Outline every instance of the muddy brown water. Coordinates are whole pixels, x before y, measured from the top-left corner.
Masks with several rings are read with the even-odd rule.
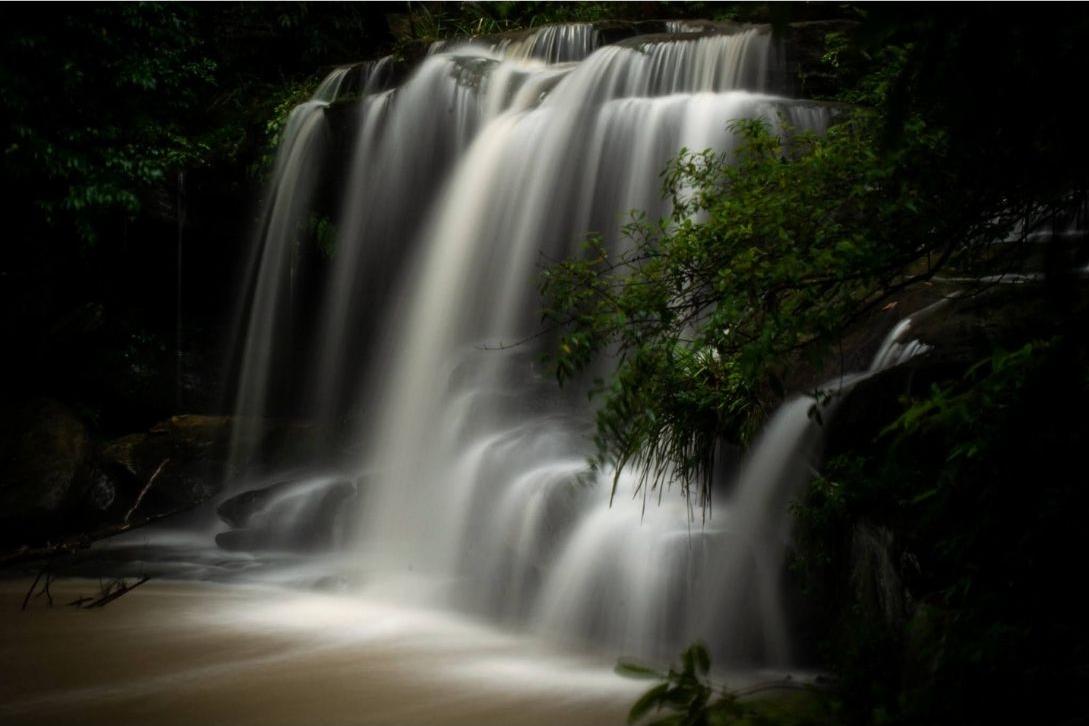
[[[30,581],[0,582],[0,723],[9,726],[24,724],[288,725],[359,724],[620,724],[646,684],[615,677],[608,663],[557,651],[546,644],[439,612],[413,611],[338,595],[311,594],[256,587],[151,581],[102,609],[80,610],[63,604],[98,591],[98,581],[70,580],[53,583],[54,608],[36,597],[25,612],[19,609]]]

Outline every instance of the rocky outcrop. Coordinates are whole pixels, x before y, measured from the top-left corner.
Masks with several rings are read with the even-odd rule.
[[[0,537],[7,541],[17,540],[35,531],[51,534],[61,530],[76,514],[76,505],[83,495],[89,478],[92,444],[85,426],[71,410],[57,401],[42,398],[18,408],[3,422],[0,438]]]
[[[1077,323],[1078,311],[1089,297],[1089,284],[1081,290],[1082,303],[1057,308],[1040,285],[991,285],[954,289],[948,286],[927,286],[925,293],[914,293],[910,305],[900,306],[898,317],[941,299],[946,301],[914,315],[904,339],[916,339],[930,348],[927,352],[901,365],[887,369],[856,384],[837,406],[826,433],[825,457],[830,458],[852,450],[863,450],[872,444],[886,426],[903,412],[903,398],[926,393],[934,384],[944,384],[959,379],[970,367],[994,354],[996,350],[1015,350],[1031,340],[1046,339]],[[866,326],[877,331],[870,336],[876,340],[895,324],[890,316],[883,324]]]
[[[647,43],[681,40],[697,40],[702,37],[737,33],[749,28],[775,34],[777,45],[773,83],[777,93],[798,98],[820,99],[835,97],[840,84],[835,67],[827,61],[829,36],[848,35],[858,27],[858,22],[841,19],[799,21],[776,26],[766,23],[693,19],[677,21],[649,19],[645,20],[606,20],[593,23],[598,39],[599,46],[618,45],[637,48]],[[405,69],[410,69],[428,53],[469,42],[487,45],[524,40],[541,28],[536,27],[479,35],[449,38],[438,42],[435,48],[423,40],[402,49],[406,61],[398,64],[392,75],[398,84],[405,78]]]
[[[279,482],[260,489],[249,490],[230,497],[221,503],[216,510],[217,514],[223,522],[235,529],[245,529],[256,516],[267,509],[276,499],[297,486],[297,482]]]
[[[878,622],[891,629],[899,629],[905,624],[911,610],[911,599],[901,579],[898,566],[894,558],[893,533],[888,528],[860,522],[853,530],[850,553],[850,584],[854,601],[861,610],[860,615],[870,622]]]
[[[129,490],[142,488],[155,476],[140,506],[148,514],[186,508],[207,500],[222,490],[230,454],[232,421],[228,416],[174,416],[154,426],[146,433],[128,435],[107,444],[101,454],[102,465],[109,473],[126,482]]]
[[[941,671],[964,657],[966,643],[975,649],[981,641],[976,626],[992,620],[991,611],[981,620],[978,609],[1006,597],[1034,601],[1042,583],[1061,581],[1062,564],[1056,565],[1057,578],[1041,564],[1065,542],[1071,518],[1059,513],[1056,503],[1066,496],[1071,511],[1084,511],[1058,471],[1077,470],[1082,392],[1079,383],[1086,325],[1089,320],[1089,285],[1079,281],[1074,288],[1017,279],[1014,285],[964,280],[927,287],[946,299],[936,307],[910,290],[887,315],[916,312],[904,337],[930,346],[926,353],[860,381],[838,404],[827,424],[823,470],[833,472],[833,490],[815,486],[804,503],[797,533],[798,560],[806,563],[816,587],[806,592],[805,611],[820,615],[801,622],[807,642],[838,651],[859,664],[881,659],[905,689],[929,693],[950,673]],[[900,437],[881,433],[904,412],[908,400],[922,400],[937,386],[965,390],[966,374],[977,364],[1036,341],[1051,342],[1042,368],[1033,369],[1016,392],[998,390],[1005,412],[996,405],[951,426],[940,424]],[[972,465],[950,455],[958,441],[947,439],[966,423],[985,433],[999,426],[1003,437]],[[854,331],[855,341],[870,345],[896,323],[878,316],[865,322],[874,331]],[[1017,527],[1022,521],[1059,521],[1060,526],[1041,526],[1029,539]],[[1022,481],[1046,482],[1034,496],[1021,496]],[[847,464],[841,468],[830,465],[833,458]]]
[[[229,417],[192,415],[177,416],[157,424],[146,432],[127,435],[104,443],[95,442],[87,427],[71,409],[54,400],[37,400],[15,408],[0,432],[0,544],[7,547],[32,546],[71,540],[88,541],[196,506],[216,496],[232,474],[229,468],[237,421]],[[247,449],[255,457],[264,457],[267,447],[294,440],[296,447],[283,446],[293,456],[308,439],[298,435],[300,426],[275,421],[271,424],[242,427],[254,438]]]

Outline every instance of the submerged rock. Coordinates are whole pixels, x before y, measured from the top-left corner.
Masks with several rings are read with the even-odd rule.
[[[172,513],[205,501],[220,490],[229,443],[229,418],[181,415],[152,428],[149,432],[125,436],[103,445],[97,444],[80,418],[69,408],[55,400],[39,399],[15,408],[15,414],[0,424],[0,541],[10,544],[39,544],[75,535],[92,541],[98,535],[146,518]]]
[[[259,537],[249,530],[241,529],[218,533],[215,537],[216,545],[222,549],[228,551],[247,551],[255,549],[259,549]]]
[[[312,589],[320,592],[341,593],[348,591],[350,587],[349,581],[344,577],[337,575],[328,575],[318,579],[312,584]]]
[[[216,511],[221,520],[232,527],[238,529],[247,527],[250,519],[267,508],[280,493],[295,486],[298,482],[280,482],[261,489],[249,490],[229,498],[224,501],[217,507]]]
[[[357,488],[355,483],[347,479],[320,478],[318,479],[276,483],[264,488],[246,491],[226,499],[217,508],[217,515],[234,529],[218,534],[215,541],[221,548],[232,551],[283,551],[306,552],[327,550],[346,537],[350,523],[343,515],[348,503],[356,498]]]

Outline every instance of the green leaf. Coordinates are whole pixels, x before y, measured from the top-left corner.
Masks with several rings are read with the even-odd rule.
[[[617,663],[614,670],[617,674],[629,678],[643,679],[654,678],[665,678],[666,675],[657,670],[631,661],[622,660]]]
[[[934,487],[912,498],[911,504],[915,505],[924,502],[933,497],[939,492],[940,488],[938,487]]]
[[[702,675],[706,675],[710,669],[710,656],[705,646],[701,643],[696,643],[688,648],[695,665],[696,672]]]
[[[653,687],[641,696],[630,709],[628,717],[628,723],[633,724],[637,722],[653,710],[661,707],[670,689],[670,684],[666,682]]]

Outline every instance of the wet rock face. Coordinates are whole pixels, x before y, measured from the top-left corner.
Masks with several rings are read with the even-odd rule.
[[[247,527],[252,519],[266,511],[273,502],[279,497],[289,496],[292,489],[298,487],[300,483],[287,481],[273,484],[261,489],[250,490],[228,498],[217,507],[217,515],[227,524],[236,529],[243,529]]]
[[[894,544],[892,532],[886,528],[863,523],[855,527],[852,533],[850,581],[854,599],[867,621],[881,623],[890,628],[901,628],[911,612],[911,599],[900,578],[899,569],[893,561]]]
[[[145,432],[129,434],[107,442],[95,441],[85,425],[71,409],[54,400],[42,399],[13,406],[11,414],[0,419],[0,546],[39,546],[74,537],[91,540],[143,522],[190,509],[219,495],[226,481],[240,474],[231,470],[233,444],[249,453],[236,463],[239,469],[287,466],[311,457],[320,447],[321,437],[314,427],[288,420],[242,420],[226,416],[178,415],[157,424]],[[263,510],[279,490],[273,487],[235,504],[240,518],[234,524],[244,526],[250,510]],[[321,545],[319,534],[306,539],[298,535],[292,541],[309,547]],[[331,488],[326,506],[333,508],[346,494]],[[315,503],[312,517],[321,518],[323,509]]]
[[[264,488],[247,491],[229,498],[219,505],[216,512],[232,529],[217,535],[216,542],[221,548],[232,551],[273,551],[312,552],[328,550],[347,538],[351,518],[344,515],[356,498],[357,484],[349,480],[327,477],[300,481],[279,482]]]
[[[85,426],[71,410],[56,401],[43,399],[28,403],[16,410],[12,416],[1,424],[4,430],[0,438],[0,515],[1,537],[6,540],[39,529],[51,533],[59,528],[86,482],[92,445]]]
[[[925,394],[934,385],[957,380],[973,365],[990,357],[997,350],[1013,350],[1033,339],[1046,339],[1061,332],[1065,326],[1077,325],[1077,311],[1089,302],[1089,283],[1080,287],[1081,305],[1057,310],[1048,299],[1045,288],[1029,285],[1009,285],[980,289],[966,288],[940,305],[914,315],[906,337],[918,340],[930,348],[926,353],[898,366],[886,369],[854,386],[838,405],[826,433],[824,455],[828,459],[872,446],[886,426],[904,411],[903,398]],[[874,332],[882,334],[890,328],[887,320],[875,319],[871,324]],[[933,287],[948,297],[954,292],[951,288]]]
[[[101,472],[97,472],[87,490],[85,500],[90,508],[98,512],[107,512],[111,510],[119,497],[119,488],[116,482],[109,476]]]
[[[231,433],[231,418],[215,416],[176,416],[155,426],[147,433],[129,435],[109,443],[102,451],[103,465],[125,482],[128,489],[142,489],[154,476],[155,480],[140,505],[142,514],[151,515],[189,507],[209,499],[221,490],[226,475]]]
[[[102,445],[95,442],[81,419],[71,410],[57,401],[42,399],[16,407],[13,415],[0,422],[0,535],[0,545],[35,545],[74,535],[93,537],[96,531],[129,523],[130,510],[133,523],[187,509],[218,494],[226,477],[232,422],[228,417],[178,416],[159,424],[146,433],[128,435]]]

